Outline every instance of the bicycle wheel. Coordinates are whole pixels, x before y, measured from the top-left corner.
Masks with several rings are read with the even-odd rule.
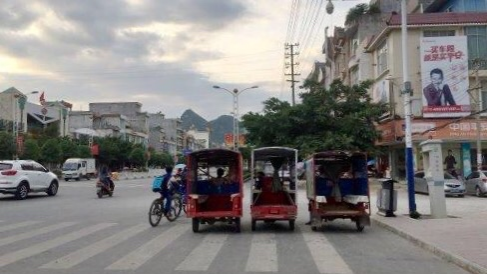
[[[161,199],[155,199],[152,203],[150,208],[149,215],[149,222],[153,227],[157,226],[160,222],[162,218],[163,212],[162,208],[162,204]]]
[[[165,214],[166,219],[170,222],[171,222],[175,221],[178,217],[176,208],[173,206],[171,206],[170,212],[167,214]]]
[[[183,205],[182,206],[182,201],[179,195],[174,195],[172,201],[172,207],[174,207],[175,208],[176,216],[179,217],[181,213]]]

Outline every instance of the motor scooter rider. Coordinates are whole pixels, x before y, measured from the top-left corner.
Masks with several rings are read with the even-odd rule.
[[[101,169],[99,179],[101,183],[105,185],[106,188],[110,190],[113,189],[114,185],[113,181],[111,179],[108,167],[107,166],[103,166]]]

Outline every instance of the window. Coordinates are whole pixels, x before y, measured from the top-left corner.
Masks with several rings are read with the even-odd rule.
[[[30,164],[24,163],[26,164],[21,164],[22,171],[23,170],[30,170],[28,171],[34,170],[34,168],[32,164]]]
[[[377,58],[376,62],[377,66],[377,71],[378,75],[379,75],[388,69],[387,56],[387,43],[384,41],[378,49],[377,52]]]
[[[420,173],[415,173],[417,174],[413,177],[420,178],[424,178],[424,172],[418,172]]]
[[[487,60],[487,47],[485,46],[487,43],[487,26],[472,26],[470,27],[465,27],[465,33],[467,36],[467,40],[469,60],[469,69],[474,69],[473,59]],[[480,69],[487,70],[487,62],[480,62]]]
[[[482,109],[487,109],[487,81],[483,81],[481,82],[482,94]],[[475,95],[475,90],[473,94]]]
[[[4,163],[0,163],[0,170],[8,170],[12,168],[12,164]]]
[[[358,66],[354,66],[350,71],[350,83],[351,85],[355,85],[358,84],[359,78],[358,72],[359,72]]]
[[[423,36],[426,37],[436,37],[451,36],[455,36],[455,30],[424,30],[423,32]]]
[[[36,171],[45,172],[46,170],[43,166],[37,163],[32,164],[34,165],[34,170]]]

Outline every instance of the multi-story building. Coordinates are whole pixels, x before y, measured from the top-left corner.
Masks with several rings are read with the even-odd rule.
[[[209,148],[210,146],[210,134],[209,130],[205,131],[196,130],[193,126],[193,128],[190,128],[187,132],[187,134],[193,136],[195,140],[195,149],[202,149]]]
[[[89,106],[90,110],[93,114],[93,128],[103,136],[115,136],[134,143],[139,143],[148,146],[149,132],[149,117],[147,113],[141,111],[142,104],[137,102],[108,102],[106,103],[90,103]]]
[[[154,114],[149,114],[149,147],[153,147],[155,151],[160,152],[166,152],[164,142],[166,137],[165,134],[163,126],[165,115],[159,112]]]
[[[451,149],[457,161],[458,172],[466,175],[476,163],[477,122],[468,116],[476,110],[481,101],[481,109],[487,109],[487,16],[487,8],[484,0],[467,2],[458,0],[446,1],[410,1],[408,8],[408,17],[407,56],[409,63],[409,77],[413,90],[411,98],[413,142],[415,169],[422,169],[422,163],[418,146],[421,141],[431,138],[443,139],[443,156]],[[388,4],[383,1],[381,5],[382,15],[376,18],[384,18],[384,9],[388,15],[383,22],[370,23],[371,18],[364,17],[344,29],[336,28],[333,37],[327,37],[323,47],[327,62],[329,82],[338,78],[349,84],[354,84],[360,81],[371,79],[375,82],[369,93],[374,101],[388,103],[391,109],[384,114],[378,128],[382,135],[377,145],[386,147],[389,152],[387,156],[378,160],[391,169],[392,176],[401,178],[405,176],[404,134],[404,104],[402,94],[403,87],[401,53],[401,22],[399,13],[387,13],[399,8],[394,4]],[[453,100],[446,106],[433,106],[428,86],[434,73],[441,76],[451,90]],[[481,131],[481,139],[487,138],[487,120],[482,117],[479,123]],[[439,75],[437,70],[436,64],[443,64]],[[361,32],[361,25],[365,25],[369,30]],[[438,100],[438,104],[446,102],[446,94],[443,100]],[[486,154],[487,150],[482,148],[482,155]],[[481,147],[486,145],[483,141]]]
[[[163,127],[165,133],[164,146],[164,150],[168,152],[172,155],[177,155],[183,153],[184,143],[183,144],[184,136],[184,132],[182,128],[182,123],[181,119],[177,118],[173,118],[171,119],[164,119],[162,127]]]
[[[54,101],[46,102],[42,105],[28,102],[28,95],[21,92],[15,88],[12,87],[0,93],[0,129],[16,132],[30,132],[28,130],[41,129],[51,124],[55,124],[59,129],[59,136],[64,136],[69,135],[68,131],[69,125],[69,113],[72,107],[70,103],[63,101]],[[30,93],[37,93],[38,91]]]

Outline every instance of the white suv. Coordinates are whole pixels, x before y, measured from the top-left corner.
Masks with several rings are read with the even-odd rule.
[[[57,194],[59,185],[57,176],[35,161],[27,160],[4,160],[0,162],[0,193],[5,194],[14,194],[17,199],[22,200],[26,198],[29,192],[46,192],[49,196],[53,196]]]

